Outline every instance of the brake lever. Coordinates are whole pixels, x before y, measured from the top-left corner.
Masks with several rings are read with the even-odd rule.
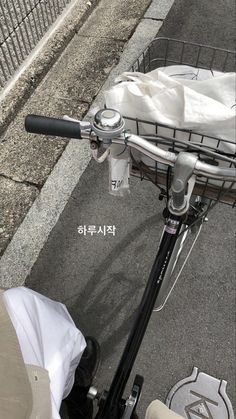
[[[71,117],[67,115],[63,115],[63,118],[61,119],[65,120],[79,123],[81,127],[81,129],[85,130],[90,129],[91,129],[91,123],[87,121],[81,121]]]

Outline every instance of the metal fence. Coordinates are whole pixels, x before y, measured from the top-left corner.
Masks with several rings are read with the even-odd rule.
[[[72,0],[0,0],[0,91],[1,91],[32,51],[65,8]]]

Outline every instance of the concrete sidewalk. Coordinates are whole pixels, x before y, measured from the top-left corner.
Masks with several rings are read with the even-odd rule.
[[[75,144],[65,140],[26,134],[24,127],[24,118],[29,113],[45,114],[49,116],[60,117],[65,113],[79,119],[85,115],[112,70],[112,80],[114,80],[115,74],[126,70],[156,34],[174,0],[165,1],[155,0],[144,16],[151,0],[116,0],[111,3],[109,0],[102,0],[78,33],[74,37],[57,62],[49,72],[4,134],[0,148],[0,255],[7,249],[0,263],[0,273],[1,283],[10,286],[23,283],[47,238],[90,159],[90,151],[88,145],[83,142],[76,144],[76,152],[73,148]],[[39,213],[30,218],[29,211],[34,202]],[[140,23],[130,47],[126,47],[127,42],[131,37],[139,22]],[[61,185],[60,176],[69,180],[64,186],[58,196]],[[31,238],[25,235],[33,228]],[[22,235],[19,228],[24,219]],[[22,265],[22,273],[17,272],[20,264]],[[58,171],[62,170],[58,179]],[[44,210],[43,218],[39,219]],[[46,190],[46,196],[42,195]],[[115,67],[119,61],[119,66]]]

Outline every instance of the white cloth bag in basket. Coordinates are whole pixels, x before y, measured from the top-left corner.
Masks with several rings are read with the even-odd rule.
[[[106,106],[120,111],[122,115],[152,122],[156,122],[178,128],[189,129],[207,135],[225,139],[235,143],[235,73],[226,73],[212,72],[207,70],[195,69],[198,74],[198,78],[191,79],[195,74],[192,68],[185,66],[170,66],[165,68],[155,70],[147,74],[139,73],[126,72],[116,79],[116,85],[105,93],[105,98]],[[230,147],[230,153],[234,149]]]

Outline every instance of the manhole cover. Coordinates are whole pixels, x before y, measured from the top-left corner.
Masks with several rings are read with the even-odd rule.
[[[226,393],[227,382],[223,380],[220,380],[205,373],[199,372],[198,368],[194,367],[191,376],[188,377],[180,381],[172,388],[167,397],[166,402],[167,406],[172,410],[187,419],[234,419],[234,415],[232,405]]]

